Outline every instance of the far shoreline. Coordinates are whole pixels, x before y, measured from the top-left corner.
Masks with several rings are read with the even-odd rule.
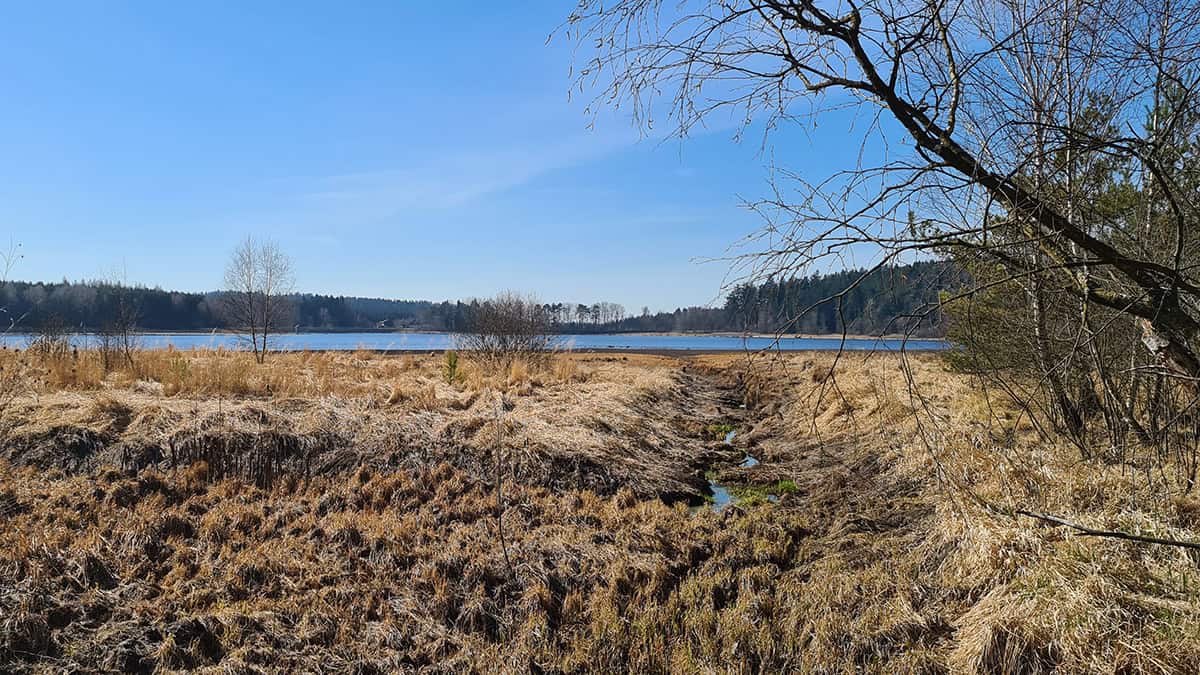
[[[892,340],[945,341],[945,336],[914,336],[897,333],[878,335],[832,333],[831,334],[791,333],[781,334],[757,332],[709,331],[621,331],[617,332],[595,332],[581,333],[575,332],[551,333],[555,336],[629,336],[672,337],[712,337],[781,340],[802,339],[864,341]],[[454,335],[461,331],[374,329],[330,329],[271,332],[273,336],[294,335],[348,335],[359,334],[382,335]],[[205,330],[149,330],[135,332],[136,336],[181,336],[242,335],[239,331],[224,329]],[[0,332],[0,337],[19,337],[36,335],[36,331],[25,331],[15,330],[10,332]],[[96,335],[98,330],[78,330],[68,334],[79,336]]]

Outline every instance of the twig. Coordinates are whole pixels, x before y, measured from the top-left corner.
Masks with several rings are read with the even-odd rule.
[[[504,558],[512,580],[516,579],[515,572],[508,554],[507,545],[503,527],[503,515],[504,511],[502,487],[502,432],[501,407],[499,399],[497,399],[495,408],[496,416],[496,440],[494,450],[495,476],[496,510],[497,529]]]
[[[1121,539],[1135,542],[1170,546],[1193,549],[1200,549],[1200,542],[1144,536],[1115,530],[1099,530],[1052,515],[1024,510],[1017,510],[1015,514],[1022,515],[1056,525],[1070,528],[1079,532],[1086,536],[1092,536]]]

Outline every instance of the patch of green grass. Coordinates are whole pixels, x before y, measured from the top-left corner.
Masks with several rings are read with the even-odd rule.
[[[774,494],[780,495],[798,492],[799,489],[795,482],[789,479],[788,479],[778,481],[775,485],[775,489]]]
[[[793,480],[783,480],[765,485],[729,485],[725,488],[737,499],[737,503],[743,505],[756,505],[769,502],[771,497],[776,497],[798,491],[798,487]]]
[[[709,425],[706,430],[709,436],[716,440],[723,440],[727,437],[729,433],[734,431],[735,427],[731,424],[727,423],[715,423]]]
[[[757,490],[753,490],[741,495],[735,495],[737,505],[745,507],[754,507],[764,505],[770,503],[770,496]]]

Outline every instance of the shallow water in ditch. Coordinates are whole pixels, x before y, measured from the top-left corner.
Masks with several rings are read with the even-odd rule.
[[[708,487],[711,494],[711,502],[691,508],[693,512],[706,508],[719,512],[729,505],[736,502],[737,498],[731,493],[727,487],[710,478]],[[747,454],[739,466],[743,468],[749,468],[759,464],[758,459]],[[725,435],[724,442],[727,446],[732,444],[737,432],[732,430]],[[778,497],[770,494],[767,499],[773,502],[778,502]]]
[[[710,480],[709,488],[712,493],[712,501],[708,505],[713,511],[721,511],[736,499],[722,486]]]

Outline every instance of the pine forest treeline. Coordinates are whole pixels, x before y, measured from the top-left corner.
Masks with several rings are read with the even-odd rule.
[[[563,333],[738,331],[826,334],[836,333],[875,334],[910,332],[925,336],[943,334],[942,317],[934,310],[939,292],[962,285],[962,275],[945,262],[921,262],[864,273],[860,269],[737,286],[728,294],[722,307],[683,307],[670,312],[631,312],[617,303],[547,303],[542,306],[555,328]],[[1,320],[19,330],[35,330],[50,321],[76,333],[102,329],[123,305],[136,307],[139,331],[206,331],[226,328],[219,292],[202,293],[166,291],[158,288],[130,287],[104,281],[64,282],[7,282],[0,291],[0,304],[9,314]],[[457,331],[466,327],[478,301],[397,300],[308,294],[291,295],[292,325],[302,331],[399,330]]]

